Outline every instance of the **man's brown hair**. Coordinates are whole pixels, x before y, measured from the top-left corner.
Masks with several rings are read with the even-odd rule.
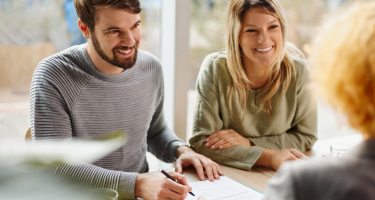
[[[76,9],[78,17],[87,25],[90,31],[94,31],[94,27],[96,23],[97,19],[96,13],[98,9],[103,8],[128,9],[137,14],[141,12],[140,4],[139,0],[74,0],[74,5]]]

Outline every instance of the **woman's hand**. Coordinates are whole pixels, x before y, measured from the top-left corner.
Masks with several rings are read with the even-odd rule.
[[[231,129],[227,129],[229,130],[221,130],[216,132],[210,136],[206,139],[206,145],[207,147],[211,147],[213,149],[218,149],[216,148],[223,149],[230,148],[230,147],[242,145],[243,146],[250,147],[251,145],[250,140],[244,137],[238,133]]]
[[[254,165],[259,166],[263,166],[270,167],[275,170],[279,170],[278,169],[283,162],[293,160],[305,159],[309,158],[307,157],[302,153],[294,149],[275,150],[265,149],[264,150],[259,158]]]

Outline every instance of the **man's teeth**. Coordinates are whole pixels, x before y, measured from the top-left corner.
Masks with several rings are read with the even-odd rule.
[[[271,45],[270,47],[263,49],[256,49],[256,51],[262,51],[260,52],[269,51],[272,47]]]
[[[122,50],[117,50],[121,53],[122,53],[126,54],[130,52],[131,50],[131,49],[126,51]]]

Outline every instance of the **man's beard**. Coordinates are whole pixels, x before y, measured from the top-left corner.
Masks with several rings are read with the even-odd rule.
[[[94,48],[101,58],[106,61],[110,63],[115,66],[116,66],[125,70],[129,69],[133,67],[137,59],[138,47],[139,42],[136,39],[133,47],[126,47],[128,46],[120,47],[116,47],[113,49],[112,50],[113,55],[113,59],[109,58],[103,51],[101,48],[99,43],[95,35],[96,34],[92,34],[92,40]],[[120,61],[116,55],[116,50],[125,50],[123,51],[134,49],[133,55],[130,57],[123,59],[125,60]]]

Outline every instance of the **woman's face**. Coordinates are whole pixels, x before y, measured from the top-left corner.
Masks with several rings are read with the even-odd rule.
[[[253,8],[246,11],[243,19],[242,26],[239,39],[239,43],[243,51],[243,60],[244,66],[263,67],[271,65],[275,60],[279,54],[281,50],[283,41],[281,28],[279,20],[273,16],[266,13],[263,9],[259,8]]]

